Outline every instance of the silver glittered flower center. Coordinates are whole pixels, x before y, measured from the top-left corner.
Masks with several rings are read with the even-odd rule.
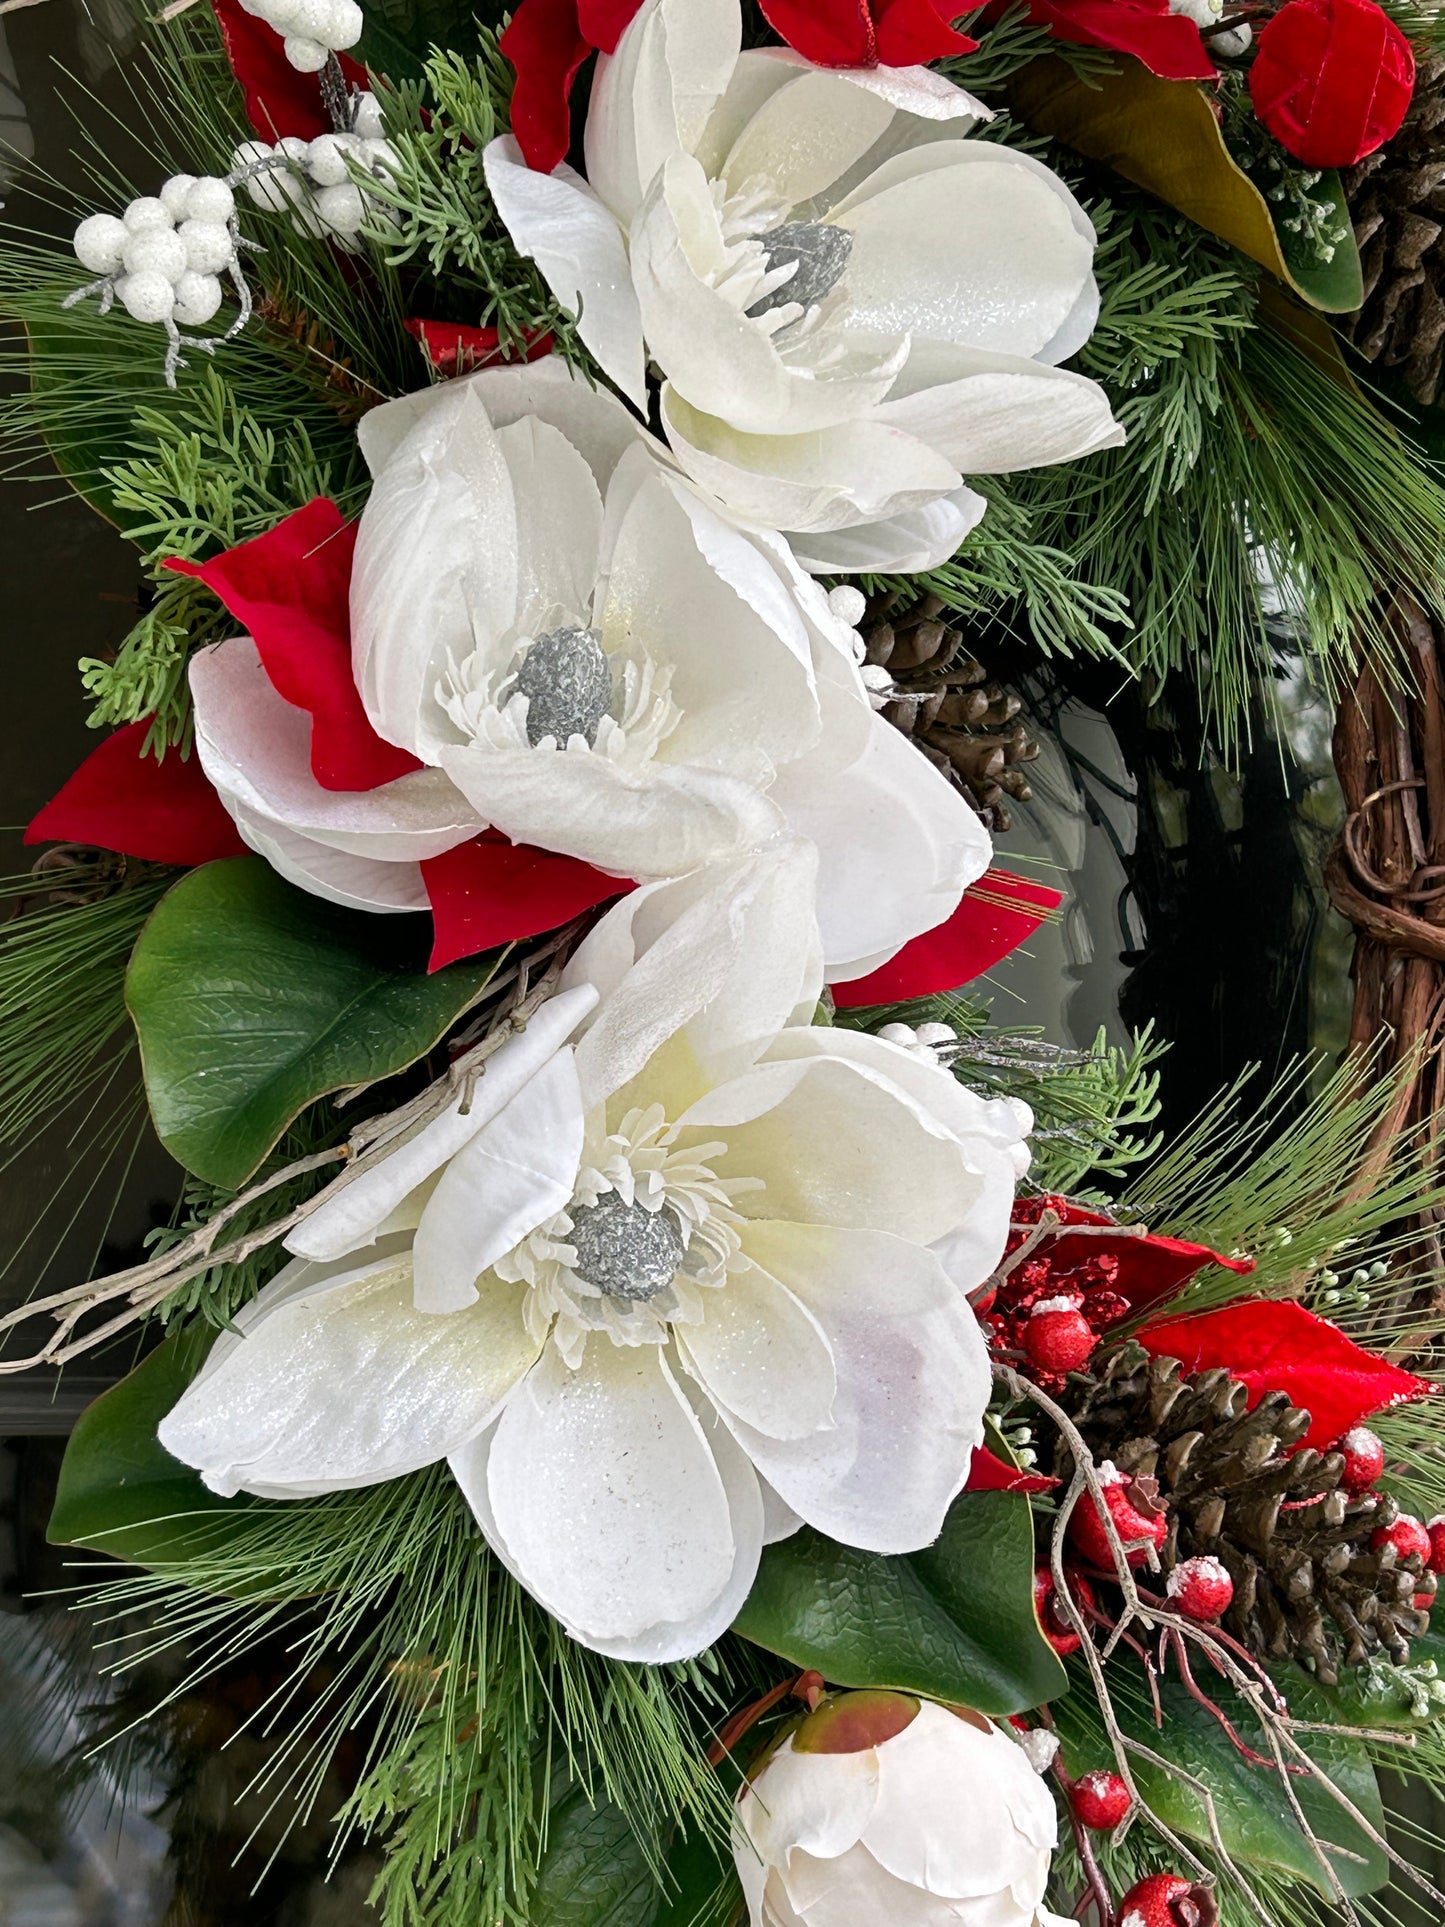
[[[608,711],[614,695],[612,669],[594,630],[569,625],[543,634],[530,645],[516,673],[515,690],[529,699],[526,727],[528,740],[534,748],[548,736],[563,746],[576,734],[593,748],[601,719]]]
[[[567,1239],[577,1253],[575,1269],[579,1277],[606,1297],[638,1303],[648,1302],[670,1286],[687,1252],[681,1227],[675,1214],[667,1205],[653,1211],[638,1203],[628,1204],[618,1192],[610,1191],[592,1205],[574,1205],[568,1209],[573,1227]]]
[[[806,309],[818,303],[830,292],[843,275],[851,253],[853,237],[848,229],[833,225],[806,221],[786,223],[758,236],[770,271],[796,262],[796,273],[757,300],[746,311],[753,318],[793,302]]]

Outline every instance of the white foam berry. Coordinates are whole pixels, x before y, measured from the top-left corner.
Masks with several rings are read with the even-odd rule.
[[[373,138],[366,142],[366,160],[371,172],[378,176],[383,173],[396,173],[400,171],[400,158],[391,142],[385,138]]]
[[[318,72],[326,65],[330,50],[321,43],[309,39],[288,36],[284,42],[284,54],[289,63],[300,72]]]
[[[174,221],[178,223],[186,216],[188,209],[186,205],[190,190],[195,184],[196,177],[182,173],[170,177],[161,188],[158,197]]]
[[[201,177],[193,183],[187,195],[184,212],[188,220],[224,226],[233,216],[235,211],[235,199],[233,191],[226,181],[217,177]]]
[[[365,152],[364,145],[346,136],[332,133],[320,136],[309,144],[305,160],[305,169],[312,182],[322,188],[338,186],[349,181],[349,154],[361,159]]]
[[[385,126],[380,102],[371,92],[363,92],[356,97],[353,126],[355,134],[367,140],[381,139],[385,133]]]
[[[330,24],[327,39],[330,46],[336,49],[351,48],[360,38],[364,28],[364,15],[356,0],[330,0]]]
[[[225,225],[188,219],[182,224],[177,237],[186,257],[185,267],[196,274],[213,275],[225,268],[235,250],[230,231]]]
[[[366,203],[360,190],[355,184],[349,182],[339,185],[323,187],[315,196],[316,213],[328,228],[344,234],[353,234],[361,228],[366,215]]]
[[[123,252],[129,234],[124,222],[110,214],[98,213],[83,220],[76,229],[73,239],[74,252],[81,264],[95,274],[116,274],[122,266]]]
[[[188,271],[181,275],[175,284],[173,318],[180,326],[191,327],[199,326],[212,319],[220,307],[223,293],[221,282],[214,274]]]
[[[293,36],[309,39],[330,46],[331,0],[292,0],[285,23],[286,31]]]
[[[174,286],[165,274],[152,270],[129,274],[116,282],[115,291],[126,311],[136,320],[144,322],[160,322],[172,318],[175,302]]]
[[[172,216],[162,200],[155,196],[134,198],[125,208],[122,218],[127,231],[133,235],[151,231],[163,231],[174,227]]]
[[[158,230],[148,229],[128,237],[123,254],[123,265],[128,275],[155,273],[162,275],[172,284],[189,266],[186,246],[174,229]]]

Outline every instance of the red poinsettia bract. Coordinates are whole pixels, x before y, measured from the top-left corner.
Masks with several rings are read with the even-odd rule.
[[[834,1002],[842,1009],[881,1005],[945,993],[977,978],[1008,956],[1033,934],[1063,899],[1059,891],[992,867],[967,891],[954,914],[942,924],[910,942],[898,955],[866,976],[833,987]]]
[[[228,62],[242,92],[247,119],[257,135],[273,145],[288,136],[308,141],[333,130],[330,117],[323,105],[318,77],[295,69],[285,57],[282,36],[260,17],[245,10],[238,0],[211,0]],[[343,53],[338,58],[347,84],[367,87],[366,69]]]
[[[1339,1328],[1291,1300],[1248,1299],[1190,1317],[1151,1323],[1137,1333],[1138,1340],[1152,1355],[1176,1358],[1187,1373],[1222,1367],[1250,1388],[1251,1406],[1268,1391],[1284,1391],[1294,1404],[1309,1411],[1312,1422],[1304,1444],[1325,1448],[1375,1412],[1436,1393],[1436,1383],[1406,1372],[1354,1343]]]
[[[1185,15],[1171,13],[1167,0],[1026,0],[1027,16],[1032,23],[1048,27],[1055,38],[1072,43],[1128,54],[1161,78],[1182,81],[1218,81],[1218,70],[1195,23]],[[1008,12],[1013,0],[993,0],[982,16],[991,25]]]

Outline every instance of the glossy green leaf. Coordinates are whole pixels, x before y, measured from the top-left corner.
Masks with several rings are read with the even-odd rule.
[[[1267,200],[1231,157],[1206,92],[1197,83],[1162,80],[1137,61],[1117,57],[1110,70],[1084,80],[1059,58],[1050,54],[1030,63],[1009,82],[1009,105],[1028,125],[1109,166],[1260,263],[1314,307],[1330,313],[1352,312],[1364,298],[1361,267],[1338,175],[1323,174],[1318,191],[1333,201],[1346,234],[1328,264],[1304,252],[1296,238],[1276,228]]]
[[[217,1545],[223,1515],[249,1509],[257,1503],[245,1495],[226,1500],[207,1490],[196,1472],[166,1454],[155,1435],[160,1421],[174,1405],[202,1363],[215,1333],[198,1330],[168,1338],[127,1376],[85,1409],[67,1444],[48,1531],[50,1543],[88,1547],[140,1565],[163,1565]]]
[[[696,1832],[676,1834],[666,1857],[667,1890],[651,1927],[727,1927],[742,1914],[742,1893],[732,1858],[712,1837]]]
[[[430,1050],[483,988],[496,968],[496,953],[426,974],[430,926],[425,918],[370,914],[339,907],[289,886],[257,856],[211,863],[183,877],[159,904],[141,935],[128,969],[126,997],[140,1040],[147,1093],[158,1134],[177,1161],[208,1182],[235,1189],[249,1177],[301,1110],[324,1094],[398,1073]]]
[[[385,74],[391,82],[416,77],[432,46],[454,51],[467,58],[479,51],[477,25],[500,28],[508,9],[490,0],[370,0],[368,0],[362,37],[349,53],[374,72]]]
[[[593,1806],[580,1789],[573,1789],[553,1808],[549,1821],[547,1848],[527,1912],[529,1927],[650,1927],[662,1895],[646,1852],[625,1815],[613,1805]]]
[[[1065,1690],[1068,1676],[1038,1626],[1032,1603],[1034,1540],[1029,1502],[1019,1494],[981,1492],[960,1494],[935,1545],[906,1557],[888,1557],[838,1545],[809,1528],[766,1550],[753,1591],[735,1625],[744,1636],[840,1686],[896,1687],[1001,1716],[1041,1704]]]
[[[1178,1765],[1210,1789],[1223,1843],[1235,1861],[1329,1892],[1322,1867],[1293,1814],[1275,1771],[1251,1763],[1239,1752],[1212,1713],[1195,1701],[1175,1678],[1161,1682],[1162,1728],[1156,1729],[1141,1681],[1115,1683],[1114,1704],[1124,1731]],[[1353,1897],[1376,1891],[1389,1878],[1387,1861],[1360,1828],[1315,1780],[1300,1776],[1292,1784],[1310,1826],[1325,1847],[1347,1893]],[[1313,1758],[1373,1826],[1383,1828],[1383,1810],[1373,1768],[1361,1745],[1331,1735],[1311,1735],[1308,1741]],[[1133,1769],[1144,1801],[1175,1831],[1207,1844],[1210,1836],[1203,1800],[1178,1776],[1136,1759]],[[1069,1770],[1073,1775],[1110,1762],[1091,1694],[1082,1686],[1056,1706],[1055,1716]],[[1196,1658],[1203,1690],[1218,1704],[1246,1745],[1268,1758],[1268,1747],[1249,1708]],[[1122,1674],[1121,1660],[1110,1671]]]

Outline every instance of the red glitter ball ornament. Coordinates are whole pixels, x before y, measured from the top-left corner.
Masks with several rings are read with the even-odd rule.
[[[1075,1815],[1082,1825],[1094,1831],[1110,1832],[1120,1824],[1130,1807],[1131,1799],[1127,1786],[1119,1775],[1104,1769],[1096,1769],[1082,1775],[1070,1788],[1069,1797]]]
[[[1429,1521],[1426,1529],[1431,1543],[1431,1552],[1426,1562],[1428,1570],[1438,1574],[1445,1573],[1445,1514],[1435,1516]]]
[[[1233,1599],[1234,1587],[1229,1573],[1218,1559],[1208,1556],[1197,1556],[1181,1562],[1170,1571],[1166,1584],[1167,1595],[1178,1611],[1188,1618],[1202,1622],[1215,1621],[1226,1611]]]
[[[1088,1361],[1098,1342],[1097,1335],[1081,1311],[1066,1299],[1046,1300],[1035,1305],[1023,1326],[1023,1347],[1031,1363],[1041,1371],[1054,1376],[1079,1370]]]
[[[1047,1566],[1039,1566],[1035,1572],[1033,1592],[1035,1609],[1046,1638],[1060,1657],[1066,1657],[1081,1647],[1082,1639],[1062,1610],[1052,1572]],[[1076,1603],[1086,1612],[1096,1605],[1092,1588],[1081,1575],[1071,1572],[1067,1576]]]
[[[1258,118],[1287,151],[1314,169],[1352,166],[1392,137],[1402,123],[1413,92],[1415,65],[1408,39],[1373,0],[1289,0],[1257,36],[1257,53],[1249,75],[1250,95]]]
[[[1162,1872],[1145,1877],[1126,1893],[1120,1903],[1118,1914],[1119,1927],[1213,1927],[1218,1917],[1217,1905],[1210,1889],[1202,1886],[1177,1873]]]
[[[1378,1435],[1362,1424],[1352,1428],[1342,1436],[1337,1447],[1344,1460],[1340,1482],[1351,1495],[1363,1493],[1376,1483],[1384,1469],[1385,1457],[1384,1446]]]
[[[1167,1535],[1167,1519],[1163,1510],[1155,1508],[1154,1494],[1139,1480],[1127,1480],[1107,1464],[1099,1469],[1104,1501],[1125,1550],[1126,1562],[1131,1568],[1145,1564],[1150,1547],[1159,1548]],[[1069,1521],[1069,1536],[1080,1555],[1091,1565],[1110,1572],[1115,1568],[1115,1557],[1108,1533],[1094,1498],[1086,1493],[1079,1501]]]
[[[1399,1562],[1413,1556],[1418,1556],[1423,1565],[1427,1565],[1433,1550],[1431,1535],[1419,1520],[1408,1514],[1400,1514],[1391,1525],[1379,1527],[1372,1533],[1370,1543],[1372,1549],[1377,1551],[1388,1545],[1393,1545]]]

